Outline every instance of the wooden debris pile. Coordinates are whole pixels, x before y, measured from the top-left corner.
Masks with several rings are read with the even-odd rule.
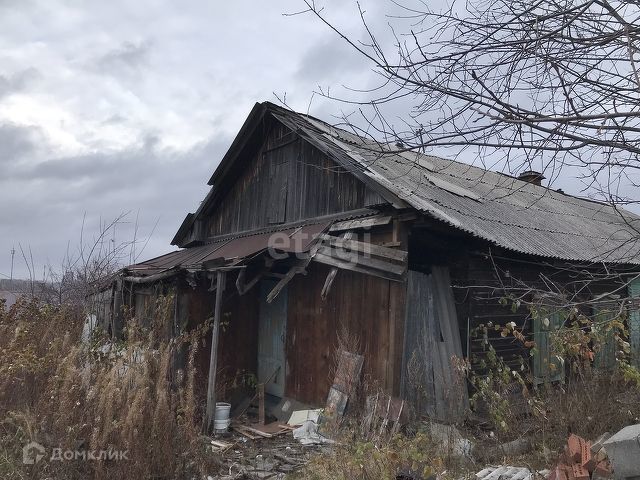
[[[316,449],[302,446],[289,435],[284,435],[279,432],[275,435],[264,432],[260,435],[252,430],[246,430],[241,426],[228,433],[222,438],[208,439],[212,451],[220,460],[220,466],[218,471],[210,473],[208,478],[213,479],[231,480],[250,479],[282,479],[287,475],[303,467],[308,461],[310,456]],[[292,431],[286,428],[287,433]]]

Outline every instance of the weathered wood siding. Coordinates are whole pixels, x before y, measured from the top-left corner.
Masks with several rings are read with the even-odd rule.
[[[530,258],[513,255],[508,259],[505,254],[491,258],[476,254],[465,254],[451,265],[452,280],[459,322],[462,332],[463,348],[469,350],[473,368],[478,372],[482,371],[481,362],[487,355],[487,341],[512,369],[519,369],[522,363],[529,367],[531,361],[530,351],[511,335],[501,336],[500,331],[490,328],[486,338],[478,333],[479,326],[489,324],[501,327],[510,322],[515,322],[517,328],[522,330],[528,339],[533,340],[533,324],[529,309],[523,304],[517,308],[506,296],[511,295],[525,302],[533,302],[534,289],[540,292],[553,291],[552,283],[572,295],[576,301],[583,302],[579,307],[585,315],[592,315],[590,300],[603,293],[614,291],[622,285],[612,279],[602,282],[593,282],[588,275],[581,276],[564,269],[560,265],[556,268],[536,262]]]
[[[211,236],[243,231],[361,208],[369,205],[385,203],[383,199],[323,154],[278,122],[274,121],[263,144],[248,158],[242,161],[246,163],[235,180],[231,180],[227,191],[207,215],[206,235]]]
[[[226,399],[230,386],[247,378],[247,375],[255,375],[257,370],[257,353],[258,311],[257,290],[253,289],[240,298],[234,284],[236,274],[229,274],[227,285],[223,299],[221,324],[218,351],[218,365],[217,386],[220,400]],[[215,301],[215,292],[208,291],[209,281],[200,281],[195,289],[183,283],[179,288],[178,305],[179,322],[189,331],[202,325],[208,318],[212,317]],[[197,375],[196,384],[197,396],[205,399],[211,347],[211,330],[202,337],[195,361]],[[181,361],[186,361],[186,350]]]
[[[330,268],[313,263],[306,277],[297,277],[289,286],[289,311],[288,315],[286,353],[287,360],[286,395],[308,403],[321,405],[325,402],[334,374],[334,357],[338,341],[338,333],[343,331],[359,342],[359,353],[364,354],[363,379],[370,383],[374,382],[395,395],[399,395],[402,355],[405,284],[347,271],[339,271],[326,301],[321,300],[320,292]]]

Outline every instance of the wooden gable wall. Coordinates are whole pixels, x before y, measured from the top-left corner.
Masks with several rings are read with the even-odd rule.
[[[264,141],[248,158],[236,159],[244,164],[239,175],[226,186],[227,190],[224,195],[206,216],[204,234],[209,237],[249,230],[362,208],[368,206],[385,203],[384,199],[322,153],[279,122],[272,120]]]

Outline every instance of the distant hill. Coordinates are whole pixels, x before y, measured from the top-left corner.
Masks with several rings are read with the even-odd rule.
[[[42,296],[51,291],[51,285],[44,282],[32,282],[28,280],[15,279],[11,280],[7,279],[0,279],[0,299],[5,299],[5,307],[7,308],[14,304],[21,295],[35,294],[37,296]]]

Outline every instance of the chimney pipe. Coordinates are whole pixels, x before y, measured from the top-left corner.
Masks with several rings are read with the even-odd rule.
[[[539,172],[529,170],[523,172],[519,174],[518,179],[535,185],[541,186],[542,180],[546,178]]]

